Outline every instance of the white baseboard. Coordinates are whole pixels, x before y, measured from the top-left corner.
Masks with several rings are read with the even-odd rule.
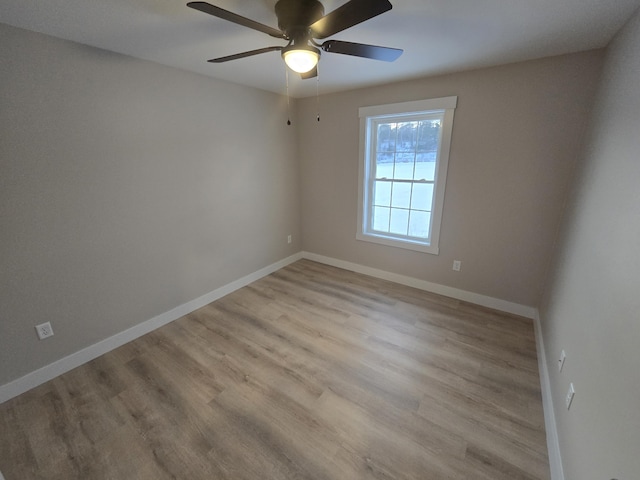
[[[310,260],[393,282],[464,301],[478,305],[513,314],[533,319],[536,317],[537,312],[536,308],[515,303],[471,292],[402,275],[393,273],[338,259],[308,252],[302,252],[302,257]]]
[[[0,404],[71,370],[131,341],[142,336],[241,288],[302,258],[302,253],[297,253],[219,288],[202,296],[161,314],[65,357],[6,384],[0,386]]]
[[[562,464],[553,403],[553,398],[551,393],[549,373],[546,356],[539,315],[537,312],[534,318],[534,326],[540,379],[547,441],[547,446],[549,458],[551,480],[565,480]]]

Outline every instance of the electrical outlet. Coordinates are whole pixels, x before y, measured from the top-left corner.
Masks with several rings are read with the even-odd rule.
[[[561,353],[559,360],[558,367],[560,372],[562,371],[566,358],[566,354],[564,350],[562,350]]]
[[[571,404],[575,394],[575,390],[573,384],[574,383],[570,383],[569,389],[566,396],[566,405],[567,409],[570,409]]]
[[[564,367],[564,362],[567,358],[567,354],[564,351],[560,352],[560,358],[558,361],[558,371],[560,372],[562,371],[562,367]]]
[[[453,270],[456,271],[460,271],[461,269],[461,261],[457,260],[454,260],[453,263]]]
[[[54,335],[54,333],[51,325],[50,322],[46,322],[35,327],[38,336],[40,340],[41,340],[45,339]]]
[[[292,235],[288,235],[287,239],[287,243],[290,244],[292,243]]]

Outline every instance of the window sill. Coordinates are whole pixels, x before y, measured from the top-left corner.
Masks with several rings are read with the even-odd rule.
[[[380,235],[357,233],[356,238],[357,240],[405,249],[436,255],[439,255],[439,249],[437,245],[428,245],[416,242],[388,237]]]

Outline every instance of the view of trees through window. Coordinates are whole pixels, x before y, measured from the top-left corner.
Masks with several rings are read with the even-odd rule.
[[[433,117],[414,121],[378,123],[375,132],[376,155],[373,190],[372,227],[374,231],[408,236],[428,240],[432,213],[437,152],[439,145],[442,119],[438,115]]]

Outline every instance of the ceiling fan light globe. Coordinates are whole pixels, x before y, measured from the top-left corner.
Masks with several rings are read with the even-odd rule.
[[[283,50],[282,55],[285,62],[290,69],[298,73],[306,73],[312,70],[318,63],[320,55],[315,49],[306,49],[296,48],[298,49]]]

